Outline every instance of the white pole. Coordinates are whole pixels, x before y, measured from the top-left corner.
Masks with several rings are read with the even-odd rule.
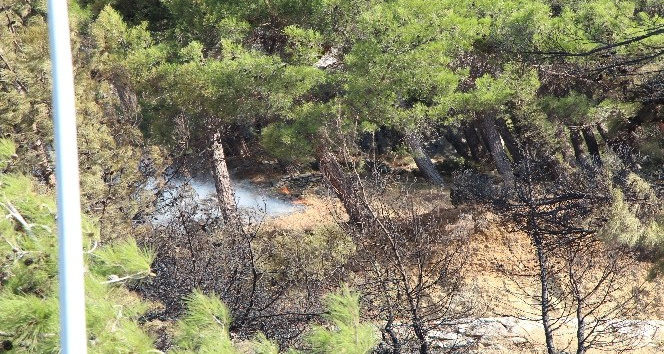
[[[57,219],[59,240],[59,288],[61,347],[63,354],[85,354],[87,341],[85,315],[84,274],[80,206],[80,199],[75,107],[75,101],[67,0],[48,0],[48,19],[53,81],[53,99],[56,178]]]

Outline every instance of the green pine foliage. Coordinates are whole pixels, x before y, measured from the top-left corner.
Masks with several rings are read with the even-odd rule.
[[[80,175],[82,191],[82,203],[84,211],[98,220],[102,239],[107,240],[143,234],[146,230],[132,226],[132,219],[139,211],[147,212],[153,198],[143,187],[148,177],[139,168],[141,161],[150,160],[154,171],[161,170],[161,151],[145,143],[139,127],[135,94],[124,73],[136,66],[143,66],[149,62],[144,51],[137,50],[149,44],[148,32],[140,26],[133,30],[122,26],[121,22],[108,20],[109,25],[102,29],[91,27],[90,12],[74,1],[70,7],[75,78]],[[3,6],[0,33],[0,132],[15,141],[17,157],[12,165],[13,171],[28,176],[33,176],[51,189],[54,184],[53,127],[50,107],[51,101],[50,62],[45,7],[45,1],[26,1]],[[130,61],[119,63],[117,58],[128,52],[134,53]]]
[[[290,62],[302,65],[311,65],[318,61],[322,52],[323,38],[322,34],[313,29],[303,28],[296,25],[291,25],[284,28],[284,34],[288,36],[289,42],[293,44],[286,49],[286,53],[290,58]]]
[[[614,189],[613,194],[613,201],[611,210],[607,222],[599,233],[601,237],[613,241],[625,243],[631,246],[636,246],[642,241],[643,231],[640,220],[634,214],[629,205],[625,202],[623,193],[618,189]]]
[[[57,298],[53,297],[47,299],[34,295],[17,295],[3,290],[0,294],[0,318],[3,322],[0,326],[0,331],[10,335],[9,339],[16,348],[16,352],[29,353],[59,353],[59,339],[57,335],[59,330]]]
[[[2,236],[0,268],[0,331],[12,342],[16,353],[59,353],[59,340],[57,259],[56,210],[52,195],[38,191],[31,179],[19,174],[0,173],[0,197],[3,215],[0,225],[0,232]],[[148,309],[148,305],[124,287],[119,287],[109,280],[110,273],[123,278],[129,275],[132,279],[147,278],[153,255],[137,247],[135,242],[129,241],[114,245],[94,246],[98,238],[98,231],[92,230],[94,223],[87,220],[84,227],[84,242],[86,249],[86,310],[88,322],[89,349],[91,353],[129,353],[146,352],[152,349],[152,340],[139,326],[137,320]],[[1,149],[0,159],[11,158],[12,149]],[[0,146],[12,146],[12,143],[2,140]]]
[[[261,237],[262,241],[257,247],[269,248],[273,246],[272,256],[260,265],[269,272],[276,272],[280,269],[297,269],[297,273],[289,276],[294,277],[321,277],[328,272],[352,258],[356,250],[352,238],[342,230],[337,227],[320,227],[306,232],[297,230],[289,232],[283,231],[273,231],[267,232]]]
[[[229,327],[231,320],[229,310],[215,294],[206,295],[199,290],[195,290],[186,300],[187,308],[187,313],[178,321],[175,338],[175,345],[169,353],[229,353],[275,354],[279,352],[279,347],[260,333],[246,345],[235,345],[231,339],[229,332]],[[315,326],[306,337],[309,348],[301,351],[290,348],[287,353],[354,354],[365,354],[370,352],[378,343],[375,327],[370,324],[361,322],[359,311],[359,294],[350,291],[349,287],[345,286],[336,293],[328,295],[326,302],[327,312],[324,317],[330,323],[325,326]]]
[[[348,115],[387,126],[411,130],[429,121],[442,120],[446,117],[460,80],[467,74],[465,67],[453,65],[454,57],[469,49],[475,39],[481,36],[485,28],[482,21],[472,17],[460,6],[452,2],[398,1],[378,4],[361,16],[358,24],[364,35],[360,37],[345,58],[348,71],[346,75],[344,89],[348,91],[344,103],[349,107]]]
[[[655,192],[647,182],[633,172],[626,177],[626,187],[621,190],[617,188],[613,190],[613,197],[606,223],[598,234],[605,239],[615,241],[634,247],[649,249],[664,248],[664,222],[664,215]]]
[[[326,354],[338,353],[349,354],[363,354],[368,353],[375,347],[378,342],[375,329],[372,325],[366,323],[362,323],[360,319],[359,298],[359,294],[351,292],[349,288],[345,286],[337,293],[328,295],[326,302],[328,312],[325,317],[334,325],[332,329],[322,326],[315,326],[311,333],[308,335],[307,339],[311,346],[313,353]]]
[[[95,272],[103,276],[117,278],[116,281],[135,280],[144,279],[152,274],[150,267],[154,259],[154,253],[144,248],[139,248],[134,238],[120,241],[111,248],[103,248],[93,253],[92,266]]]
[[[584,95],[576,92],[572,92],[566,96],[558,98],[558,97],[547,96],[540,99],[539,103],[545,112],[555,119],[558,119],[569,125],[580,125],[587,121],[590,110],[593,106],[593,102]]]
[[[316,138],[321,127],[327,121],[332,120],[332,108],[325,104],[305,103],[291,110],[290,115],[291,119],[284,121],[279,121],[272,123],[263,129],[261,133],[261,143],[270,154],[284,161],[305,161],[311,158],[315,153],[317,145]]]
[[[196,290],[186,299],[187,311],[185,316],[178,321],[176,340],[175,339],[176,347],[171,351],[175,354],[194,353],[237,353],[230,338],[229,327],[231,319],[229,310],[222,302],[219,298],[212,294],[209,297],[198,290]]]
[[[18,157],[15,154],[16,148],[15,144],[11,140],[5,139],[0,139],[0,170],[4,170],[11,164],[14,157]]]

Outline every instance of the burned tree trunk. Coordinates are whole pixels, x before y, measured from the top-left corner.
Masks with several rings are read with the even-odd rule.
[[[225,223],[238,223],[239,219],[237,211],[237,207],[233,189],[230,178],[227,166],[224,152],[221,132],[217,131],[212,134],[212,153],[213,171],[216,191],[222,216]]]
[[[584,142],[583,138],[578,128],[574,127],[570,127],[570,138],[576,159],[579,164],[584,167],[588,167],[588,158],[587,154],[583,148]]]
[[[510,130],[505,120],[501,118],[495,119],[495,124],[498,131],[503,140],[508,151],[511,157],[515,164],[517,164],[522,161],[523,155],[514,136]]]
[[[385,332],[387,333],[390,339],[390,342],[392,346],[392,354],[401,354],[401,343],[393,327],[394,320],[394,316],[391,314],[387,321],[386,325],[384,327]]]
[[[598,166],[602,165],[601,157],[598,143],[592,128],[592,126],[582,127],[581,131],[587,147],[591,158],[593,162]]]
[[[414,315],[412,327],[413,327],[415,334],[420,344],[419,350],[419,354],[429,354],[429,347],[428,342],[426,336],[426,331],[421,327],[423,327],[419,320],[418,321],[419,316]]]
[[[613,150],[614,153],[619,154],[620,150],[621,150],[619,144],[616,144],[615,140],[611,138],[609,134],[608,129],[603,123],[597,123],[597,129],[601,137],[604,141],[606,145],[609,149]]]
[[[454,148],[459,155],[463,158],[467,160],[471,160],[470,152],[466,143],[459,137],[458,133],[454,132],[451,128],[447,127],[444,132],[444,137]]]
[[[419,170],[427,181],[435,185],[443,187],[445,183],[442,176],[435,167],[422,145],[420,137],[417,133],[410,131],[406,133],[406,141],[410,149],[413,158]]]
[[[514,182],[514,176],[511,162],[504,149],[500,135],[496,129],[495,120],[492,114],[486,114],[482,119],[482,127],[485,137],[489,144],[489,149],[494,160],[497,169],[507,186],[512,186]]]
[[[483,143],[474,126],[469,124],[470,125],[465,126],[463,130],[469,148],[472,156],[475,161],[480,162],[485,162],[489,160],[486,150]]]
[[[351,224],[362,225],[374,220],[374,215],[369,206],[367,201],[360,191],[356,182],[345,174],[335,156],[329,151],[325,151],[320,148],[317,154],[322,175],[332,188],[335,194],[340,200],[349,216],[349,220]]]
[[[541,298],[540,303],[541,316],[544,330],[546,347],[547,347],[547,354],[557,354],[553,338],[553,332],[550,314],[551,307],[549,289],[549,271],[548,262],[545,253],[544,246],[540,235],[536,234],[531,236],[531,238],[536,249],[537,257],[537,261],[539,268],[540,294]],[[537,227],[534,220],[530,220],[535,228]]]
[[[556,131],[556,137],[560,145],[560,150],[564,161],[571,166],[575,167],[578,166],[578,162],[576,158],[576,151],[572,147],[569,142],[568,135],[563,126],[559,126]]]

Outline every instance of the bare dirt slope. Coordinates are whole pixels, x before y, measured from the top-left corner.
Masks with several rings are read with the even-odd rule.
[[[531,295],[538,293],[539,285],[536,278],[519,276],[514,274],[535,274],[537,270],[535,252],[527,236],[521,233],[511,231],[499,224],[495,216],[487,213],[473,212],[477,231],[469,237],[470,246],[469,263],[466,269],[467,293],[463,294],[479,305],[477,321],[490,323],[489,327],[496,326],[495,322],[507,322],[498,328],[500,334],[503,328],[516,331],[516,327],[510,327],[515,321],[530,329],[524,331],[522,327],[517,338],[511,334],[502,336],[477,337],[472,345],[466,347],[468,351],[485,353],[545,353],[544,336],[538,321],[539,308]],[[336,199],[329,195],[322,195],[320,188],[315,191],[305,190],[298,194],[296,201],[307,207],[302,211],[266,221],[266,227],[308,230],[325,225],[330,225],[343,218],[343,211]],[[651,333],[644,329],[634,330],[646,332],[650,339],[626,345],[621,348],[636,353],[653,353],[664,352],[664,335],[664,325],[660,326],[658,320],[664,319],[664,308],[663,304],[664,284],[661,278],[646,284],[642,299],[644,306],[634,314],[634,320],[651,321],[656,324]],[[419,210],[425,211],[434,208],[438,210],[430,215],[447,215],[452,218],[460,216],[459,210],[442,201],[450,199],[445,191],[434,192],[426,188],[414,188],[409,191],[409,196],[421,202]],[[560,347],[570,351],[574,350],[575,325],[571,322],[562,328],[557,339]],[[631,275],[634,284],[643,283],[651,264],[642,263]],[[393,191],[392,198],[381,197],[382,202],[404,198],[403,191]],[[456,335],[451,333],[465,330],[454,327],[450,333],[434,333],[443,337],[451,338]],[[444,351],[444,345],[439,343],[438,351]],[[471,326],[474,319],[469,319],[465,326]]]

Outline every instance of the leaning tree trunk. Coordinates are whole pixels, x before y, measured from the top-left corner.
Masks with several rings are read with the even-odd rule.
[[[492,114],[485,114],[482,120],[482,128],[485,137],[488,142],[490,151],[495,163],[497,169],[508,187],[514,185],[514,176],[511,162],[505,151],[500,135],[496,129],[495,120]]]
[[[358,187],[358,183],[355,182],[345,174],[336,158],[330,151],[325,151],[321,147],[317,153],[321,172],[324,178],[332,188],[335,194],[342,203],[349,216],[349,220],[351,224],[360,225],[367,224],[376,218],[375,217],[368,204]]]
[[[384,328],[388,335],[389,335],[391,344],[392,344],[392,354],[401,354],[401,344],[397,335],[393,327],[394,317],[391,313]]]
[[[586,143],[590,156],[593,162],[598,166],[602,165],[601,157],[598,143],[593,130],[592,126],[588,126],[581,129],[582,134]]]
[[[423,147],[418,133],[410,131],[406,132],[406,141],[410,149],[413,158],[419,170],[428,182],[441,187],[445,185],[443,178],[434,165]]]
[[[230,175],[227,166],[224,152],[221,133],[218,131],[212,134],[212,149],[213,171],[217,195],[221,211],[222,217],[225,223],[230,224],[238,224],[239,219],[237,211],[237,207],[233,189],[231,184]]]
[[[560,149],[563,159],[569,166],[574,167],[578,167],[578,162],[576,158],[576,153],[573,149],[570,143],[568,138],[568,134],[563,126],[558,126],[556,133],[556,138],[560,145]]]
[[[471,155],[476,162],[485,162],[489,160],[489,159],[484,148],[484,143],[483,143],[474,126],[469,124],[463,128],[463,132],[469,147]]]
[[[454,148],[459,155],[466,160],[471,160],[470,152],[466,143],[461,139],[457,133],[452,130],[452,128],[447,127],[444,131],[444,137]]]
[[[498,131],[503,140],[508,151],[511,157],[515,164],[520,163],[523,159],[523,154],[519,147],[517,142],[509,128],[506,121],[502,118],[495,119],[495,124]]]
[[[584,143],[584,140],[581,133],[577,127],[570,127],[570,139],[572,143],[573,148],[576,159],[581,166],[585,168],[589,167],[588,161],[588,157],[583,147]]]

